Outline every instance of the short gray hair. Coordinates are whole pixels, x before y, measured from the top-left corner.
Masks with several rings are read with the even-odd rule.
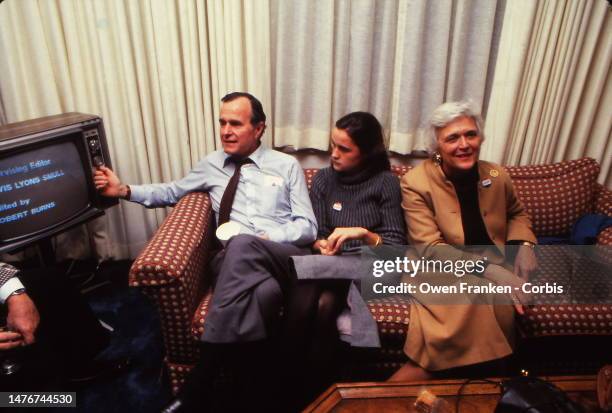
[[[469,117],[473,119],[480,135],[484,142],[483,120],[481,115],[475,104],[468,100],[463,101],[449,102],[443,103],[434,110],[430,118],[428,128],[428,134],[430,138],[430,148],[432,152],[436,151],[438,146],[436,130],[444,127],[459,118],[464,117]]]

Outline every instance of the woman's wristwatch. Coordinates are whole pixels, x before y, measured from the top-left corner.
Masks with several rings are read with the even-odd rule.
[[[528,241],[522,241],[518,244],[521,245],[523,245],[528,247],[532,249],[535,249],[536,245],[535,243]]]

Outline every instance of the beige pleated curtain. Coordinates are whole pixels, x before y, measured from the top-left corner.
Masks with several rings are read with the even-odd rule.
[[[220,98],[229,91],[246,90],[258,96],[267,108],[271,107],[268,19],[268,1],[130,1],[116,0],[90,1],[7,0],[0,5],[0,120],[5,123],[72,111],[97,114],[103,117],[115,171],[125,183],[165,182],[182,177],[200,158],[218,147],[217,118]],[[149,239],[166,214],[164,209],[149,210],[123,201],[119,207],[108,211],[107,216],[89,227],[98,254],[101,258],[135,256]],[[57,244],[59,257],[83,256],[87,253],[89,243],[82,228],[61,236]],[[271,145],[271,135],[265,137]]]
[[[612,61],[612,11],[605,0],[579,1],[542,0],[537,2],[509,2],[505,19],[486,126],[487,138],[496,141],[496,145],[485,145],[483,156],[499,163],[517,165],[548,163],[588,156],[596,159],[601,164],[600,183],[612,188],[612,87],[610,66]]]
[[[428,145],[421,130],[433,109],[446,100],[470,99],[484,107],[491,50],[494,44],[496,14],[504,9],[493,0],[421,1],[391,1],[353,0],[337,1],[272,1],[272,40],[275,129],[275,144],[327,150],[332,123],[346,113],[358,110],[370,111],[378,117],[390,136],[389,149],[402,153],[408,153],[415,149],[425,149]]]
[[[378,116],[387,131],[390,149],[404,154],[428,146],[421,129],[433,108],[445,100],[471,99],[486,110],[487,126],[482,158],[509,164],[540,163],[592,155],[602,163],[602,181],[610,182],[611,143],[610,88],[611,32],[610,11],[605,0],[566,1],[492,0],[343,0],[130,0],[6,0],[0,6],[0,122],[5,123],[70,111],[99,114],[104,120],[115,170],[126,183],[166,182],[183,176],[203,156],[219,147],[217,122],[220,97],[232,90],[248,90],[262,100],[270,121],[264,140],[270,145],[328,149],[330,127],[338,117],[353,110],[369,110]],[[135,257],[165,216],[166,210],[149,211],[124,201],[102,220],[90,225],[89,238],[101,257]],[[84,229],[64,235],[57,244],[61,256],[82,256],[89,245]]]

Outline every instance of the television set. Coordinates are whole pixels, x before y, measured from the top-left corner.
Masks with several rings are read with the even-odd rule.
[[[0,126],[0,252],[10,252],[45,239],[104,214],[105,209],[117,204],[118,200],[101,196],[96,190],[93,181],[93,173],[96,167],[103,165],[112,167],[105,136],[102,118],[98,116],[78,113],[66,113]]]

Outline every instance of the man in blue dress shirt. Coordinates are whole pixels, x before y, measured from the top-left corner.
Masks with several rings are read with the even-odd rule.
[[[94,178],[97,188],[103,195],[123,198],[150,207],[174,205],[184,195],[193,191],[207,191],[218,223],[224,193],[236,169],[239,168],[239,181],[228,218],[240,226],[240,234],[229,240],[225,247],[213,260],[211,265],[216,277],[214,294],[206,321],[202,341],[210,344],[251,343],[255,345],[270,337],[274,329],[285,292],[290,282],[289,275],[288,256],[308,254],[307,246],[315,240],[317,232],[316,222],[302,169],[295,158],[265,147],[260,142],[266,127],[266,117],[260,102],[249,93],[235,92],[225,96],[222,100],[219,122],[223,150],[211,153],[183,178],[170,183],[143,185],[125,185],[110,169],[103,167],[97,171]],[[216,354],[215,345],[207,345],[207,354]]]

